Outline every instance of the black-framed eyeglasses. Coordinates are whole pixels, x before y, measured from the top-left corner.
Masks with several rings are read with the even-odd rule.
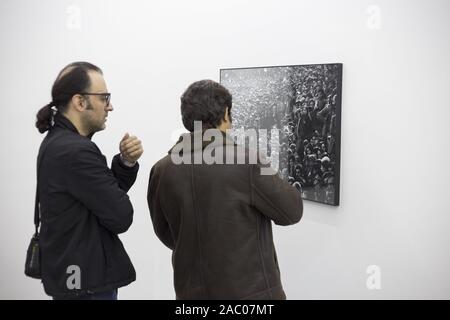
[[[83,95],[87,95],[102,96],[105,103],[105,107],[108,107],[110,103],[111,97],[111,93],[89,93],[83,92],[78,94]]]

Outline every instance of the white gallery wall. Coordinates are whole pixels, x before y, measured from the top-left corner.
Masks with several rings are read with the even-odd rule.
[[[0,105],[1,150],[0,181],[0,299],[48,299],[39,281],[25,277],[23,272],[26,249],[33,231],[36,160],[39,145],[43,137],[34,126],[35,115],[38,109],[50,101],[50,90],[57,73],[70,62],[84,60],[94,63],[103,69],[114,108],[108,119],[106,130],[95,135],[93,139],[110,162],[125,131],[141,138],[145,148],[137,181],[129,193],[135,209],[134,224],[121,238],[137,270],[137,281],[119,291],[119,299],[174,299],[170,253],[154,235],[146,199],[148,177],[151,166],[167,152],[182,129],[179,96],[191,82],[207,78],[219,81],[219,68],[343,62],[341,178],[341,205],[336,207],[305,201],[303,218],[298,225],[274,228],[274,236],[285,290],[289,299],[450,299],[450,165],[450,97],[450,2],[446,0],[384,1],[351,0],[287,1],[199,0],[181,1],[122,1],[1,0],[0,5]]]

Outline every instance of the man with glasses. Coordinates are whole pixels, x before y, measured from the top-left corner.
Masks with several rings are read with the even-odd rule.
[[[135,137],[126,133],[119,144],[120,153],[113,158],[110,170],[107,165],[106,159],[91,139],[94,133],[105,129],[108,115],[113,108],[102,72],[98,67],[86,62],[75,62],[65,67],[59,74],[52,87],[52,101],[38,111],[36,125],[40,133],[48,132],[40,147],[38,158],[38,183],[36,199],[36,233],[40,222],[39,241],[41,256],[41,277],[46,293],[56,299],[117,299],[117,289],[134,281],[136,276],[134,268],[118,236],[130,227],[133,217],[133,208],[127,193],[135,181],[139,166],[137,162],[143,152],[141,141]]]

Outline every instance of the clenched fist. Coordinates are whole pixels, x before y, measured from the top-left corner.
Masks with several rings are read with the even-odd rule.
[[[120,146],[119,147],[122,159],[132,164],[133,164],[140,158],[143,153],[143,149],[141,141],[135,136],[131,136],[127,133],[126,133],[120,142]]]

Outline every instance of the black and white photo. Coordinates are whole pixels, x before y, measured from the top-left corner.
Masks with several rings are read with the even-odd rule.
[[[304,199],[332,205],[339,205],[341,106],[342,76],[342,64],[324,64],[230,69],[221,69],[220,74],[221,83],[233,94],[232,122],[234,130],[247,129],[265,129],[269,132],[278,128],[279,142],[278,169],[281,176],[301,191]],[[271,148],[269,143],[268,154]]]

